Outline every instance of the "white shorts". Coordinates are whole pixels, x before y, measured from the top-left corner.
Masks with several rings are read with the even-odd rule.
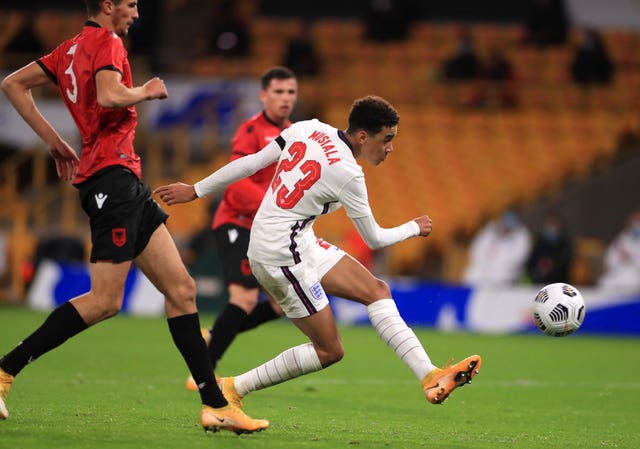
[[[301,262],[292,266],[277,266],[265,264],[251,260],[250,264],[253,273],[260,283],[280,305],[288,318],[301,318],[313,315],[328,305],[328,299],[320,283],[321,278],[347,253],[335,246],[319,239],[314,246],[311,254],[305,253]]]

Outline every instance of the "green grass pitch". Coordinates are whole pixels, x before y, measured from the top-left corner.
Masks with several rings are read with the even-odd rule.
[[[472,384],[455,391],[443,406],[427,404],[416,378],[369,327],[341,327],[346,354],[344,360],[330,368],[248,396],[244,401],[247,414],[271,420],[271,427],[263,433],[237,436],[229,431],[206,435],[199,426],[199,396],[183,388],[187,373],[181,357],[173,345],[164,319],[120,316],[93,327],[27,367],[16,380],[8,398],[9,420],[0,422],[0,449],[65,448],[109,449],[116,448],[190,449],[209,448],[521,448],[640,448],[640,345],[637,339],[589,337],[580,333],[561,339],[538,335],[495,336],[446,333],[416,328],[416,332],[436,365],[477,353],[483,356],[483,368]],[[287,348],[306,340],[293,325],[283,319],[239,336],[219,366],[221,375],[239,374]],[[0,355],[5,353],[43,321],[45,314],[20,308],[4,307],[0,309]],[[201,316],[203,326],[211,323],[212,315]]]

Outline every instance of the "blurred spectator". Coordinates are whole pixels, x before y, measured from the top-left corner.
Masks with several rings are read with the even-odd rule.
[[[617,235],[605,252],[603,273],[597,284],[602,287],[610,287],[635,288],[640,289],[640,208],[630,214],[624,227],[621,232]]]
[[[528,15],[525,24],[523,43],[543,47],[547,46],[562,45],[566,43],[569,26],[568,14],[563,0],[530,0],[530,6]]]
[[[613,77],[614,72],[614,68],[607,50],[605,46],[601,34],[595,29],[591,28],[587,28],[582,31],[580,41],[575,50],[574,57],[570,67],[572,79],[579,85],[601,85],[610,83]]]
[[[481,64],[480,75],[481,78],[489,80],[501,81],[506,80],[513,79],[514,74],[511,62],[506,57],[501,48],[497,45],[493,45],[490,49],[487,59]]]
[[[480,62],[477,85],[471,99],[471,106],[488,106],[513,107],[517,105],[516,82],[515,74],[511,63],[498,45],[493,45],[490,49],[486,60]]]
[[[365,26],[365,37],[370,40],[381,42],[402,40],[406,38],[413,19],[416,15],[416,10],[415,0],[368,0],[366,6],[364,18]]]
[[[561,282],[569,283],[571,263],[573,258],[573,244],[566,230],[564,222],[560,216],[556,214],[549,214],[544,218],[540,232],[537,233],[532,250],[527,263],[527,273],[531,282],[538,284],[547,284]]]
[[[471,33],[468,27],[462,26],[457,31],[457,38],[454,52],[443,63],[441,71],[442,78],[446,80],[469,80],[474,79],[478,76],[480,69],[480,62],[475,50]]]
[[[526,226],[522,223],[518,214],[512,210],[508,210],[498,219],[490,222],[481,229],[472,240],[469,251],[469,262],[463,274],[463,283],[475,286],[489,286],[511,284],[516,283],[525,270],[525,266],[531,247],[531,236]]]
[[[298,78],[312,77],[318,75],[321,69],[321,63],[312,38],[312,21],[299,21],[296,26],[293,36],[287,44],[283,61],[283,65],[297,74]]]
[[[250,34],[248,30],[248,19],[243,13],[242,5],[231,0],[220,0],[217,5],[214,12],[212,43],[211,51],[216,55],[226,57],[241,57],[248,56],[250,51]]]

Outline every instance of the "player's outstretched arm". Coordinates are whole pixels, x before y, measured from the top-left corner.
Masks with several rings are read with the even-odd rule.
[[[366,187],[363,176],[357,176],[343,186],[339,199],[365,243],[372,249],[378,249],[389,246],[413,237],[430,235],[432,228],[432,222],[429,216],[422,216],[409,221],[401,225],[391,228],[383,228],[376,222],[368,202]]]
[[[281,150],[278,145],[272,142],[262,150],[257,153],[233,160],[207,177],[199,181],[193,185],[185,184],[180,182],[161,186],[155,189],[153,193],[158,194],[163,202],[170,205],[188,202],[205,196],[212,193],[221,191],[228,185],[243,178],[247,177],[277,160]]]
[[[146,100],[163,99],[168,98],[168,92],[164,83],[160,78],[154,77],[141,86],[129,88],[122,84],[122,76],[119,71],[111,70],[101,70],[95,75],[97,96],[97,100],[100,105],[105,108],[125,108],[136,104]]]
[[[158,194],[161,200],[168,205],[184,203],[189,202],[198,198],[193,185],[178,182],[167,185],[160,186],[153,191],[153,195]]]

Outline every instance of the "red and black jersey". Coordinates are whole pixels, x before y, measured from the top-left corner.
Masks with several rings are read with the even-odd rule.
[[[225,189],[222,200],[213,217],[212,230],[224,224],[234,224],[249,229],[253,221],[255,214],[274,175],[277,163],[274,163],[251,176],[231,184]],[[232,148],[231,161],[245,156],[256,153],[275,138],[279,136],[282,130],[290,126],[291,122],[287,121],[283,127],[277,125],[267,118],[266,113],[260,112],[241,124],[232,141]]]
[[[126,108],[103,108],[98,104],[95,80],[96,73],[102,70],[116,70],[122,75],[122,84],[129,88],[133,86],[131,72],[126,50],[121,39],[113,33],[94,22],[88,20],[80,34],[62,43],[50,53],[37,61],[39,65],[56,84],[81,134],[82,144],[78,173],[72,184],[78,184],[88,179],[91,175],[108,166],[121,165],[128,168],[140,178],[141,174],[140,157],[135,153],[133,144],[137,122],[137,114],[133,105]]]

